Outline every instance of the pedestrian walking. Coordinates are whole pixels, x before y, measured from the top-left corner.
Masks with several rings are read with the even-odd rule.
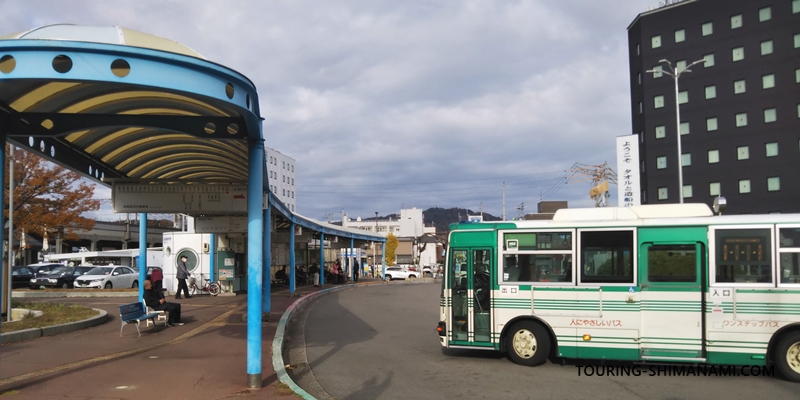
[[[186,281],[189,276],[188,270],[186,264],[187,258],[188,257],[184,255],[180,257],[180,260],[177,265],[177,272],[176,277],[179,282],[178,287],[175,298],[177,299],[181,299],[181,290],[187,299],[192,297],[189,294],[188,287]]]
[[[357,260],[354,260],[353,268],[354,274],[354,282],[357,283],[359,278],[360,268],[360,266]]]

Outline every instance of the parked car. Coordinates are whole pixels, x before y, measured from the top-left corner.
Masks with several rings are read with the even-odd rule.
[[[49,273],[40,275],[36,278],[30,279],[30,289],[47,288],[72,288],[74,284],[74,280],[78,277],[84,275],[94,268],[94,266],[78,266],[74,267],[70,266],[59,266],[49,272]]]
[[[12,289],[17,288],[26,288],[29,286],[30,280],[35,278],[35,273],[34,269],[28,266],[13,266],[12,269]]]
[[[95,288],[99,289],[126,288],[138,288],[139,283],[138,279],[139,275],[133,271],[130,267],[122,266],[100,266],[92,269],[85,274],[75,279],[74,284],[74,288]]]
[[[386,280],[391,281],[397,279],[401,279],[416,278],[418,273],[412,271],[408,271],[400,267],[387,267],[385,274]]]
[[[44,275],[56,268],[64,266],[63,264],[57,263],[38,263],[32,264],[26,266],[33,269],[36,276]]]

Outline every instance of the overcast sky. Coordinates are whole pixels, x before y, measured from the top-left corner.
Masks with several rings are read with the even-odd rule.
[[[267,145],[296,160],[297,212],[320,221],[330,212],[336,220],[343,210],[352,218],[398,213],[401,208],[455,207],[482,210],[500,217],[503,213],[503,181],[507,218],[515,217],[521,203],[526,213],[535,211],[540,200],[567,200],[570,207],[592,207],[589,181],[567,183],[567,171],[576,163],[595,165],[607,162],[616,170],[615,137],[631,133],[626,28],[638,14],[658,5],[658,0],[426,1],[175,1],[0,0],[0,36],[49,24],[117,25],[179,41],[213,61],[244,74],[257,85]],[[96,197],[110,199],[110,190],[99,189]],[[613,185],[611,203],[617,205],[616,189]],[[102,219],[119,219],[113,215],[103,215]]]

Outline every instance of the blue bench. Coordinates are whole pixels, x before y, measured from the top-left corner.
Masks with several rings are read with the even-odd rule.
[[[123,336],[122,332],[125,325],[133,323],[136,323],[136,328],[140,338],[141,337],[141,333],[139,329],[139,325],[140,321],[153,320],[155,323],[155,319],[161,315],[157,312],[153,313],[147,313],[144,302],[137,302],[119,306],[121,322],[120,336]]]

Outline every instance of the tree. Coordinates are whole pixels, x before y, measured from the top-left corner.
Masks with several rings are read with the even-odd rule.
[[[386,256],[385,260],[386,264],[390,266],[395,265],[396,259],[396,250],[399,244],[398,239],[390,231],[387,236],[385,252]]]
[[[91,230],[96,222],[81,215],[85,213],[98,210],[101,201],[92,199],[94,187],[82,179],[81,175],[51,163],[31,153],[17,148],[14,157],[14,229],[43,236],[46,229],[48,234],[67,240],[75,240],[80,239],[74,230]],[[6,173],[4,188],[4,194],[8,199],[8,177]],[[8,219],[8,210],[4,214]]]

